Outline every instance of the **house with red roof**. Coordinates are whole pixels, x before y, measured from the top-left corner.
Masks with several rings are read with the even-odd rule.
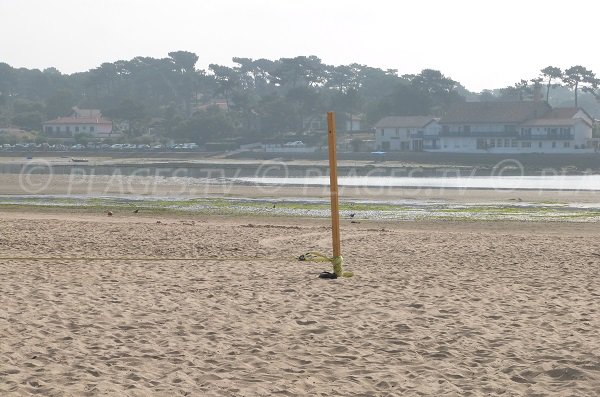
[[[120,135],[113,132],[113,125],[112,121],[103,117],[98,109],[82,109],[74,108],[72,114],[67,117],[61,117],[47,121],[42,124],[43,131],[48,137],[65,138],[71,138],[78,134],[86,134],[96,138],[110,138]]]

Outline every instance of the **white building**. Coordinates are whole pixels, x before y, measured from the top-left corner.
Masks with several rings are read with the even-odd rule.
[[[568,153],[590,151],[589,142],[592,137],[592,129],[593,119],[584,110],[576,108],[552,108],[545,102],[465,102],[451,107],[445,116],[440,119],[440,146],[439,151],[450,152],[528,153]]]
[[[381,119],[375,126],[375,143],[377,150],[386,151],[419,151],[438,148],[439,134],[439,130],[438,119],[432,116],[391,116]]]
[[[457,104],[448,109],[447,113],[440,119],[421,120],[422,126],[417,128],[417,133],[406,134],[408,130],[414,131],[416,122],[409,127],[400,127],[409,124],[411,118],[383,118],[376,126],[377,139],[381,141],[380,150],[417,150],[464,153],[580,153],[593,151],[592,142],[592,132],[593,118],[581,108],[553,108],[545,102],[537,101],[521,102],[468,102]]]
[[[84,133],[96,138],[108,138],[120,135],[113,133],[113,122],[101,116],[100,110],[90,109],[82,109],[74,108],[72,115],[67,117],[60,117],[56,119],[44,122],[42,126],[44,132],[48,137],[69,138],[79,134]]]

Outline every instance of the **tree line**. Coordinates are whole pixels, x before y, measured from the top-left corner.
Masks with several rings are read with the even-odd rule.
[[[597,78],[594,72],[580,65],[576,65],[564,70],[558,67],[550,66],[541,69],[539,76],[529,79],[522,79],[513,86],[507,87],[500,90],[502,95],[510,97],[517,97],[522,100],[525,97],[532,97],[537,93],[541,95],[545,90],[545,100],[549,102],[550,90],[562,87],[568,89],[573,93],[574,99],[573,106],[579,107],[579,93],[581,92],[589,94],[598,101],[600,101],[600,78]]]
[[[390,115],[442,115],[451,104],[467,100],[527,100],[543,87],[546,100],[550,99],[550,92],[559,93],[564,103],[573,94],[575,106],[582,91],[589,105],[591,98],[599,99],[599,81],[591,71],[581,66],[575,66],[565,70],[550,66],[542,69],[538,77],[521,81],[513,86],[476,94],[468,91],[458,82],[435,69],[426,69],[417,74],[399,74],[397,70],[385,70],[355,63],[347,65],[327,65],[315,56],[300,56],[275,60],[233,57],[233,66],[210,64],[206,70],[196,68],[199,56],[189,51],[173,51],[164,58],[139,57],[103,64],[89,71],[66,75],[53,68],[43,70],[16,68],[0,62],[0,127],[12,125],[26,130],[41,131],[41,123],[46,120],[68,115],[73,107],[101,109],[102,113],[124,129],[126,140],[138,142],[168,140],[204,143],[233,139],[270,141],[295,135],[307,141],[312,138],[306,134],[318,125],[327,111],[336,111],[339,126],[352,115],[362,116],[364,128],[368,128],[381,118]]]

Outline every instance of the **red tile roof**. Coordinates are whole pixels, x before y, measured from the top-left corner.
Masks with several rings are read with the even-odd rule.
[[[96,118],[74,117],[60,117],[53,120],[47,121],[42,124],[108,124],[112,125],[112,121],[102,118]]]

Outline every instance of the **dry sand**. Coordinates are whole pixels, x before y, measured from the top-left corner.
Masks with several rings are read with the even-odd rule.
[[[160,261],[98,261],[0,260],[0,395],[231,396],[359,396],[466,395],[595,396],[600,394],[600,273],[599,225],[495,222],[343,222],[342,233],[346,269],[356,272],[353,278],[322,281],[315,276],[328,265],[297,262],[292,258],[311,249],[330,253],[330,233],[325,220],[209,217],[107,215],[0,211],[0,256],[84,256],[103,257],[202,257],[216,260]]]

